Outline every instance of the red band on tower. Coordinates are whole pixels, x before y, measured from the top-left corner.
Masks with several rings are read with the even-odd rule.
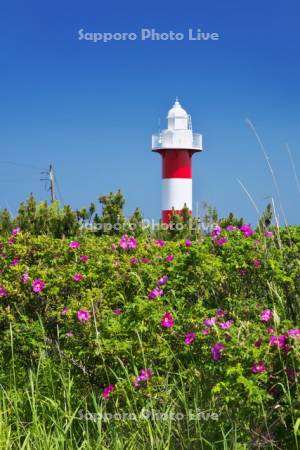
[[[162,156],[162,178],[192,178],[192,151],[188,150],[177,149],[171,150],[161,150],[160,153]]]

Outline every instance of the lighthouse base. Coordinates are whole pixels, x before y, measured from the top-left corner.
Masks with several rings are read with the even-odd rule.
[[[164,224],[168,224],[170,223],[170,219],[173,214],[180,215],[182,214],[182,210],[174,210],[170,209],[172,210],[163,210],[162,213],[162,223]],[[192,216],[192,211],[189,211],[190,216]]]

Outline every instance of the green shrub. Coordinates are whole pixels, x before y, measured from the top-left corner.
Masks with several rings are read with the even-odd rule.
[[[218,442],[230,430],[235,429],[236,443],[254,447],[279,445],[283,448],[297,448],[296,424],[299,416],[299,390],[297,383],[300,362],[299,297],[300,266],[299,262],[300,228],[292,227],[278,235],[267,237],[238,230],[219,230],[198,242],[165,242],[124,237],[97,237],[84,234],[79,238],[80,242],[41,236],[36,237],[14,230],[15,236],[2,242],[0,265],[1,274],[0,289],[0,348],[3,368],[13,365],[18,389],[27,384],[28,369],[38,370],[42,355],[47,355],[45,364],[61,365],[72,378],[74,385],[74,404],[82,404],[83,397],[90,412],[95,409],[94,397],[108,411],[141,410],[151,403],[151,408],[181,412],[186,415],[188,410],[216,412],[219,422],[205,421],[202,432],[210,442]],[[196,433],[197,422],[182,421],[182,434]],[[11,371],[1,370],[1,384],[7,387],[11,381]],[[101,397],[104,388],[112,385],[113,389],[106,400]],[[147,380],[140,375],[141,369],[151,369]],[[162,319],[168,311],[172,315],[163,322],[170,327],[162,327]]]

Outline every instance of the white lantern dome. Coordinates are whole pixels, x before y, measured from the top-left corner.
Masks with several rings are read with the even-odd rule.
[[[187,119],[188,117],[188,116],[187,112],[183,109],[178,100],[177,98],[172,108],[169,110],[167,118],[169,119],[174,118],[179,118],[183,119],[183,118]]]

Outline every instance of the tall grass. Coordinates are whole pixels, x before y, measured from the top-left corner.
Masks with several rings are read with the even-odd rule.
[[[285,448],[290,450],[299,449],[296,433],[296,422],[294,416],[294,403],[290,393],[288,379],[282,387],[287,401],[290,406],[295,434],[293,447],[279,447],[273,439],[273,428],[277,425],[269,420],[270,413],[261,406],[265,418],[264,433],[259,430],[252,430],[252,441],[247,438],[242,420],[233,420],[231,411],[225,407],[220,411],[215,411],[215,406],[205,390],[207,383],[200,383],[209,375],[202,372],[194,360],[192,372],[188,373],[182,362],[172,353],[177,368],[176,373],[166,373],[162,386],[165,391],[165,400],[158,399],[145,392],[143,396],[143,406],[132,384],[132,380],[125,366],[119,361],[124,370],[122,378],[111,372],[120,386],[118,396],[112,398],[107,402],[101,398],[101,393],[97,387],[87,381],[80,384],[61,354],[59,359],[55,360],[45,351],[41,352],[37,364],[31,369],[22,371],[14,355],[14,332],[11,327],[11,365],[5,372],[1,370],[0,401],[1,405],[0,420],[0,450],[13,449],[40,449],[44,450],[79,449],[130,449],[134,450],[153,449],[233,449],[263,448],[274,449]],[[217,413],[220,420],[212,420],[211,413]],[[142,341],[139,336],[141,353],[143,351]],[[144,354],[145,367],[148,363]],[[134,367],[134,355],[132,355],[132,364]],[[122,398],[122,408],[118,398]],[[110,377],[110,368],[106,369]]]

